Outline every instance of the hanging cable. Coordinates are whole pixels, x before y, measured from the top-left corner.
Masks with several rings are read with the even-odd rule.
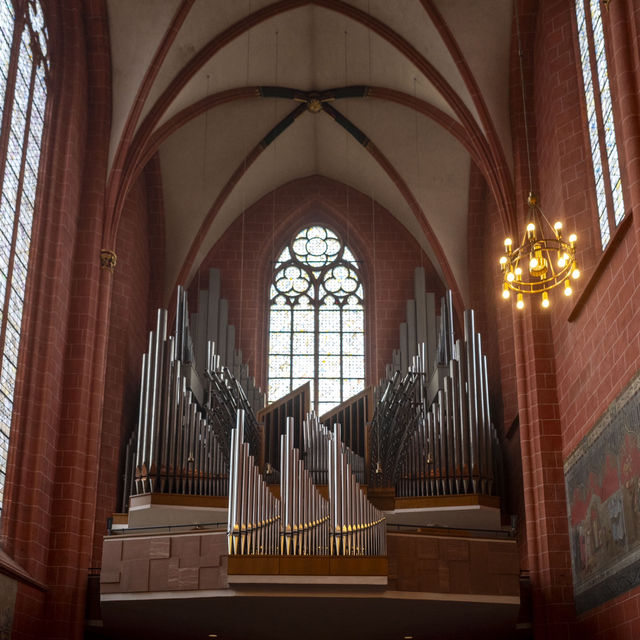
[[[518,6],[518,1],[514,0],[515,14],[517,40],[518,46],[519,68],[521,84],[521,90],[524,126],[527,160],[529,183],[529,192],[533,193],[532,171],[531,166],[530,149],[528,131],[528,124],[526,104],[525,88],[523,55],[521,40]]]

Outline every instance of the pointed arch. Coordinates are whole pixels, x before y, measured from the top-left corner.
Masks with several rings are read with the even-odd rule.
[[[277,400],[302,384],[310,382],[313,407],[320,416],[365,388],[364,288],[360,276],[360,265],[351,250],[335,232],[327,226],[315,224],[306,226],[291,236],[288,242],[281,250],[274,265],[269,290],[269,304],[268,401]]]

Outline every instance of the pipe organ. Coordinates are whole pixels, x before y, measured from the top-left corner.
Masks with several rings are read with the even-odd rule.
[[[316,485],[327,485],[329,481],[329,467],[328,446],[333,436],[332,431],[316,417],[314,413],[309,413],[303,423],[303,455],[307,466]],[[359,455],[344,443],[342,425],[338,435],[341,448],[347,458],[349,465],[357,480],[362,485],[365,481],[365,460],[363,456]]]
[[[280,494],[282,513],[280,540],[280,555],[326,555],[328,551],[328,526],[330,502],[323,497],[314,483],[310,472],[301,456],[300,451],[294,444],[294,419],[287,418],[286,433],[281,435]]]
[[[359,484],[355,479],[347,453],[341,442],[341,425],[335,424],[332,436],[329,441],[329,493],[330,515],[330,550],[332,555],[386,555],[386,528],[384,515],[367,500]]]
[[[416,357],[420,356],[427,365],[427,374],[430,376],[438,358],[439,347],[437,343],[437,328],[442,319],[436,315],[436,299],[434,293],[426,291],[426,279],[424,267],[417,267],[414,272],[414,298],[406,301],[406,321],[399,325],[399,348],[392,352],[392,362],[386,365],[386,380],[390,380],[396,371],[400,371],[403,376],[410,371]],[[385,381],[381,380],[377,388],[376,399],[378,399],[385,386]]]
[[[167,336],[167,310],[158,310],[156,330],[150,333],[148,352],[143,355],[139,415],[134,450],[128,451],[135,463],[127,465],[135,480],[131,483],[125,479],[125,487],[132,485],[135,493],[157,492],[202,495],[224,495],[228,489],[228,455],[188,385],[188,367],[177,355],[187,340],[178,329],[175,336]]]
[[[189,315],[186,305],[186,296],[183,307],[184,322],[189,321],[189,351],[185,352],[186,362],[192,362],[199,377],[205,376],[209,366],[209,344],[213,342],[219,357],[218,368],[225,366],[237,382],[242,388],[252,410],[256,413],[265,406],[266,396],[256,385],[254,378],[249,375],[249,367],[243,360],[242,351],[235,348],[236,336],[236,327],[228,323],[228,313],[229,305],[226,299],[221,298],[221,285],[220,270],[210,268],[208,288],[203,288],[198,291],[197,311]]]
[[[257,419],[263,426],[263,452],[262,459],[266,475],[271,483],[279,483],[280,456],[279,458],[280,436],[286,432],[287,419],[292,417],[297,425],[302,425],[304,417],[310,412],[310,384],[307,382],[258,412]],[[299,446],[301,435],[296,429],[294,433],[295,446]]]
[[[245,394],[242,386],[226,367],[219,367],[219,357],[214,354],[213,343],[210,343],[210,360],[206,370],[207,388],[206,400],[204,408],[206,416],[214,432],[220,441],[225,451],[229,451],[230,441],[230,428],[234,424],[238,410],[242,410],[246,413],[245,428],[245,437],[251,452],[257,459],[261,450],[261,431],[249,401]]]
[[[167,310],[158,310],[156,329],[150,332],[148,351],[143,355],[138,423],[126,447],[123,504],[125,509],[130,495],[154,492],[190,495],[225,496],[228,492],[229,457],[231,428],[235,422],[237,410],[242,409],[246,414],[245,435],[252,455],[258,455],[261,446],[259,429],[251,403],[242,385],[224,364],[214,342],[206,343],[206,356],[200,356],[204,375],[200,374],[195,363],[194,343],[191,335],[186,291],[179,286],[177,297],[175,335],[167,336]]]
[[[387,381],[376,409],[369,434],[370,466],[370,484],[382,487],[395,486],[397,497],[448,495],[474,493],[490,495],[495,491],[495,479],[500,477],[498,440],[490,415],[486,356],[482,352],[481,335],[475,331],[474,310],[464,311],[464,339],[454,340],[451,299],[450,294],[442,300],[437,349],[438,358],[430,380],[425,348],[420,344],[409,371],[403,376],[399,370]],[[440,358],[447,356],[449,360],[443,374]],[[434,380],[439,384],[433,391]]]
[[[237,423],[230,433],[230,476],[228,514],[228,532],[229,554],[277,554],[280,535],[280,501],[274,496],[258,469],[254,455],[250,455],[244,432],[245,414],[241,408],[237,413]]]
[[[371,420],[374,405],[372,387],[369,387],[348,399],[320,417],[320,421],[329,428],[336,423],[340,423],[342,427],[342,434],[343,442],[352,450],[361,456],[366,458],[366,430]]]
[[[178,287],[175,335],[167,335],[167,310],[159,310],[155,329],[150,334],[148,351],[143,356],[138,424],[126,447],[123,507],[131,494],[164,493],[206,496],[229,496],[229,554],[315,554],[361,555],[385,553],[384,517],[367,499],[362,486],[398,497],[446,496],[469,493],[490,495],[501,490],[500,446],[491,421],[486,359],[472,309],[464,312],[463,338],[455,339],[451,292],[441,300],[439,317],[435,315],[435,296],[424,292],[424,271],[416,269],[415,298],[406,305],[412,315],[400,333],[404,345],[394,359],[402,363],[376,391],[364,390],[319,420],[309,409],[309,385],[303,386],[259,413],[260,423],[254,412],[257,394],[254,386],[249,397],[237,375],[245,375],[235,359],[231,329],[219,312],[219,275],[212,269],[210,290],[200,302],[198,314],[189,315],[185,289]],[[223,324],[226,337],[225,350],[201,336],[220,333]],[[409,336],[424,340],[409,348]],[[191,323],[199,327],[195,340],[190,330]],[[370,419],[374,396],[378,399]]]
[[[354,457],[340,439],[340,425],[334,425],[334,432],[330,432],[311,415],[304,430],[305,434],[312,432],[318,437],[312,440],[315,444],[302,454],[299,448],[294,446],[294,419],[288,418],[285,433],[281,435],[280,499],[274,498],[244,440],[244,412],[240,409],[231,439],[228,533],[230,554],[332,555],[384,555],[386,551],[386,530],[384,515],[369,502],[354,475],[351,462]],[[314,480],[314,472],[308,466],[312,459],[319,468],[327,466],[328,498],[324,497]]]

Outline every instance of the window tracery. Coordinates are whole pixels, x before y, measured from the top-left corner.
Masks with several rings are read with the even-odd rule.
[[[625,212],[620,167],[616,139],[611,92],[607,66],[605,40],[600,0],[575,0],[582,73],[585,96],[590,146],[594,175],[602,250],[606,248],[610,240],[612,232],[622,220]]]
[[[2,187],[0,198],[0,352],[2,356],[0,367],[0,515],[2,511],[6,468],[13,409],[13,402],[30,244],[47,95],[48,53],[48,36],[40,3],[36,0],[14,3],[10,0],[0,0],[0,120],[2,129],[0,155],[0,183]]]
[[[277,259],[270,288],[270,298],[268,386],[268,402],[277,400],[302,384],[310,382],[314,407],[320,416],[364,388],[364,328],[363,291],[358,264],[351,251],[334,232],[324,226],[311,226],[300,231],[282,251]]]

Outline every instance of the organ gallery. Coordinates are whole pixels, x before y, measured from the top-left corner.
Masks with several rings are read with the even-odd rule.
[[[629,638],[639,634],[640,499],[638,241],[640,8],[631,0],[36,0],[0,0],[0,639],[217,638],[221,640],[347,638],[415,640]]]

